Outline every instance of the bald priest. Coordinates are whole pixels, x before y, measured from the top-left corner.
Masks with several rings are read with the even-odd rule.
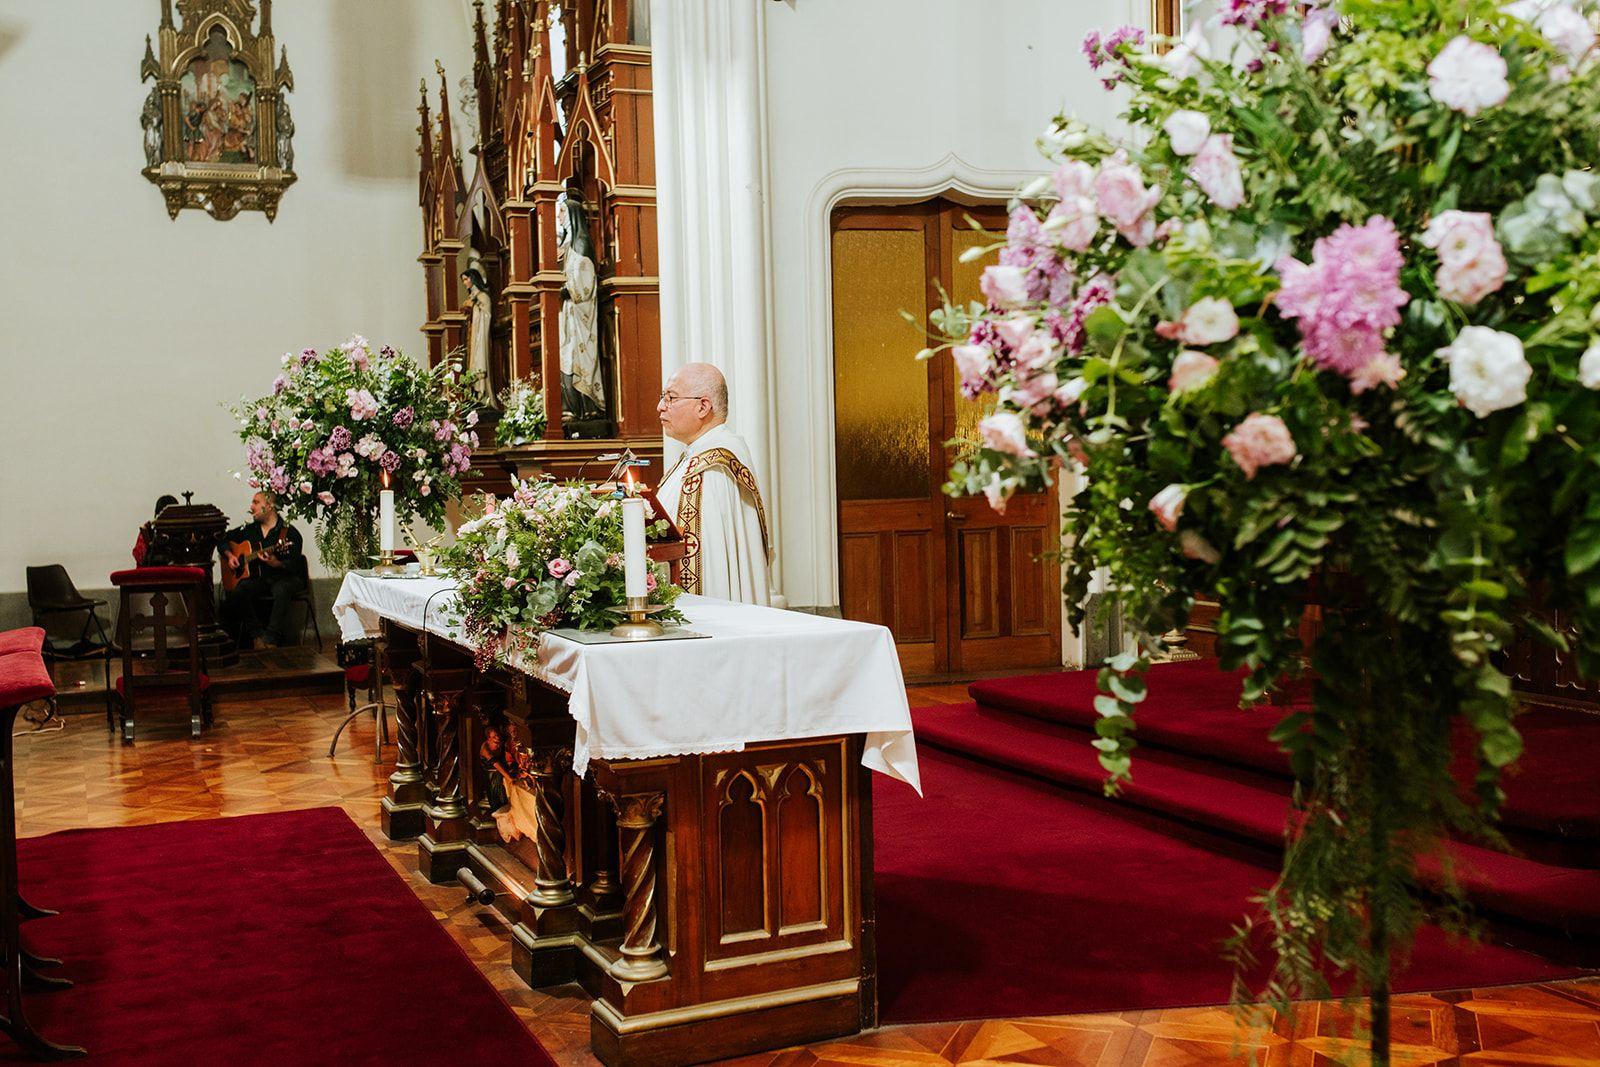
[[[690,593],[751,604],[770,604],[769,569],[772,557],[764,506],[754,474],[749,446],[727,426],[729,390],[719,369],[707,363],[688,363],[671,375],[656,407],[666,435],[688,447],[663,477],[657,497],[684,537],[687,551],[682,564],[681,586]]]

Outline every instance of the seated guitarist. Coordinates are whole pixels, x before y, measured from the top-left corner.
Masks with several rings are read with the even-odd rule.
[[[290,632],[290,608],[293,596],[304,587],[302,564],[303,538],[299,531],[279,518],[272,495],[264,491],[254,494],[250,507],[252,522],[223,534],[219,547],[224,569],[242,577],[225,596],[221,611],[222,623],[242,648],[252,648],[260,630],[262,609],[270,603],[270,616],[264,636],[268,643],[280,647],[296,643],[296,636]]]

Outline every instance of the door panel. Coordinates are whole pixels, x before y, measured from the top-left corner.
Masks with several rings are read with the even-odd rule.
[[[958,304],[981,298],[978,281],[994,254],[964,264],[958,257],[1006,229],[1005,214],[996,206],[971,208],[938,201],[917,205],[842,210],[834,215],[833,267],[836,452],[839,504],[841,609],[846,617],[886,625],[895,637],[904,670],[911,675],[1060,663],[1060,616],[1057,571],[1039,558],[1057,542],[1054,493],[1015,499],[1004,517],[991,512],[984,500],[950,500],[941,491],[952,460],[978,439],[978,422],[993,409],[993,397],[962,398],[948,351],[920,364],[912,356],[929,341],[920,323],[948,297]],[[967,217],[977,218],[990,232],[972,231]]]

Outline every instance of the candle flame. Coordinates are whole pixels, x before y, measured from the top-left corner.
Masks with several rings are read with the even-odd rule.
[[[382,487],[385,489],[390,489],[390,473],[386,470],[380,471]]]
[[[631,466],[624,471],[624,480],[626,484],[626,495],[630,496],[637,495],[637,488]]]

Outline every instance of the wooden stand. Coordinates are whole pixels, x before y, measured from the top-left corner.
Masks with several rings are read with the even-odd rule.
[[[592,762],[582,780],[570,773],[575,728],[561,692],[518,673],[475,671],[469,652],[431,635],[419,635],[385,620],[388,647],[421,646],[418,666],[408,681],[399,654],[388,657],[396,693],[419,678],[428,699],[396,699],[402,766],[410,751],[423,783],[397,771],[384,804],[384,829],[391,838],[410,836],[405,816],[426,795],[418,867],[432,882],[463,881],[512,925],[514,968],[532,987],[578,981],[592,998],[592,1051],[609,1067],[686,1064],[845,1035],[876,1025],[870,773],[861,766],[862,737],[849,735],[751,745],[743,752]],[[480,753],[494,749],[519,769],[519,802],[533,813],[530,833],[501,837],[490,792],[493,771]],[[420,761],[406,742],[432,720],[437,743]]]

